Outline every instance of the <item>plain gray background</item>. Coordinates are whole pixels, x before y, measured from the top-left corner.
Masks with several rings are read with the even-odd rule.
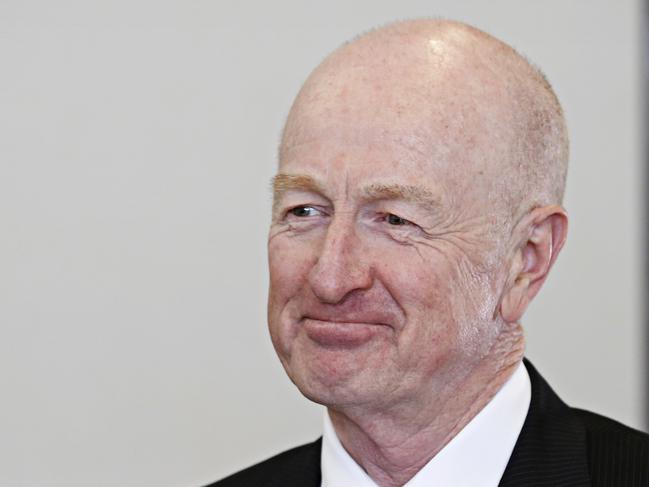
[[[640,4],[635,0],[381,1],[275,2],[183,0],[165,1],[0,0],[0,437],[0,486],[197,486],[319,434],[322,410],[303,399],[284,376],[267,337],[265,314],[267,280],[265,242],[270,205],[269,180],[274,171],[279,132],[292,99],[308,72],[329,52],[345,40],[373,26],[403,18],[440,15],[470,22],[512,44],[544,69],[565,106],[573,143],[566,206],[571,217],[570,239],[547,284],[524,321],[529,339],[528,355],[564,399],[643,429],[641,278],[641,86],[639,64]]]

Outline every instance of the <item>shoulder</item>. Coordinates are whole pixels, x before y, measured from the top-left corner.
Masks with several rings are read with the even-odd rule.
[[[572,409],[585,427],[587,442],[589,468],[594,485],[649,485],[649,435],[624,425],[612,419],[587,411],[579,409]]]
[[[293,485],[300,486],[319,486],[321,477],[320,466],[321,438],[313,442],[288,450],[205,487],[222,487],[289,486]]]
[[[563,485],[596,487],[601,486],[649,486],[649,435],[628,427],[616,421],[594,413],[570,407],[561,400],[529,361],[524,360],[531,382],[531,400],[526,419],[500,485],[505,486],[534,485],[552,486]]]

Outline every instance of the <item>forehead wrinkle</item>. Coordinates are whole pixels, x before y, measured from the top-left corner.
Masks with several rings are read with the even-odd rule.
[[[300,122],[299,127],[292,127],[290,132],[286,130],[280,143],[278,150],[280,164],[288,154],[307,146],[320,144],[324,148],[336,147],[339,143],[345,143],[361,146],[371,145],[377,147],[396,149],[403,149],[413,157],[419,157],[425,160],[431,157],[431,142],[434,138],[434,133],[427,124],[410,124],[396,127],[393,120],[380,122],[375,119],[371,121],[365,120],[361,117],[352,119],[346,118],[336,123],[321,121],[332,117],[330,111],[324,118],[320,112],[322,107],[308,105],[300,108],[305,112],[300,114]],[[328,107],[331,112],[344,107]]]

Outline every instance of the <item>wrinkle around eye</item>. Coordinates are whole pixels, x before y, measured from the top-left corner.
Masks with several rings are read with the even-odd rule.
[[[276,218],[271,225],[275,228],[275,235],[285,234],[288,236],[298,236],[319,228],[324,228],[328,224],[330,215],[327,209],[315,204],[300,204],[286,207],[278,210]],[[303,216],[298,216],[303,209],[307,210]]]
[[[427,232],[423,232],[420,237],[412,237],[411,244],[418,248],[426,247],[433,251],[438,253],[446,259],[457,261],[457,256],[462,256],[463,261],[469,262],[476,268],[480,267],[479,253],[475,251],[479,247],[479,243],[469,238],[461,232],[455,231],[445,231],[432,234]]]
[[[391,225],[388,223],[383,223],[383,225],[376,230],[383,234],[393,241],[401,245],[414,245],[417,243],[418,237],[422,235],[423,230],[417,224],[407,221],[407,223],[400,225]]]

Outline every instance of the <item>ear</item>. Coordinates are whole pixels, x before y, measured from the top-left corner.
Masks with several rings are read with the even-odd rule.
[[[506,322],[519,322],[529,304],[539,291],[565,242],[567,236],[568,222],[567,212],[560,206],[552,205],[535,209],[521,222],[523,226],[520,230],[523,236],[512,261],[508,282],[501,301],[500,308],[501,315]]]

